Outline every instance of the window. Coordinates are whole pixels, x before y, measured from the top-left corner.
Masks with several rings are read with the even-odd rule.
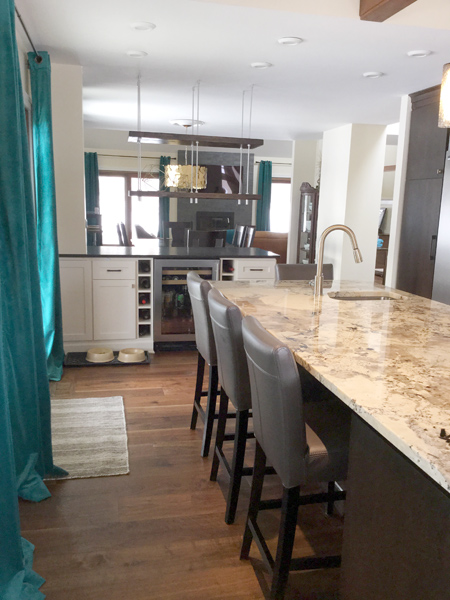
[[[291,182],[290,178],[273,178],[271,188],[270,224],[270,231],[282,233],[289,232],[290,225],[291,203]]]
[[[112,172],[100,171],[99,178],[100,212],[102,216],[103,244],[108,245],[119,245],[117,229],[117,224],[123,222],[131,239],[136,239],[135,226],[140,225],[149,233],[157,235],[159,227],[159,198],[128,196],[129,190],[138,190],[138,179],[136,173],[120,172]],[[159,191],[159,178],[150,178],[142,180],[141,190],[146,191]]]

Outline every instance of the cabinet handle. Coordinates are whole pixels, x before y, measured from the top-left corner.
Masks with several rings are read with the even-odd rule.
[[[442,169],[437,169],[437,175],[440,175],[444,173],[444,170]]]
[[[430,256],[430,260],[435,260],[436,255],[437,239],[437,235],[432,235],[431,237]]]
[[[265,270],[262,268],[251,268],[248,270],[253,271],[260,271],[258,272]]]
[[[122,269],[107,269],[107,272],[122,272]]]

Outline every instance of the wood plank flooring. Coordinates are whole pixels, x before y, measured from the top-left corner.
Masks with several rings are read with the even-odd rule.
[[[218,482],[209,482],[211,459],[200,458],[202,424],[195,432],[189,429],[197,360],[195,352],[163,352],[153,356],[151,365],[66,368],[61,382],[51,384],[52,396],[57,398],[123,396],[125,405],[129,448],[130,475],[122,476],[47,482],[53,497],[38,504],[20,502],[22,535],[36,545],[34,569],[47,580],[42,589],[49,600],[259,600],[267,597],[270,580],[265,574],[257,548],[252,545],[251,561],[239,561],[239,552],[249,492],[249,478],[244,482],[235,525],[227,526],[224,521],[227,481],[220,469]],[[295,555],[339,552],[342,533],[341,517],[327,517],[320,505],[302,508],[296,539]],[[291,574],[286,600],[329,600],[337,598],[339,569]],[[273,549],[276,542],[278,511],[266,511],[261,522]],[[279,488],[273,475],[268,483],[267,496],[272,498]]]

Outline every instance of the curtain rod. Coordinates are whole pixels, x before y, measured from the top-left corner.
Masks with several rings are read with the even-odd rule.
[[[136,159],[136,155],[125,155],[109,154],[97,153],[98,156],[106,157],[123,158],[127,158]],[[159,157],[147,157],[143,156],[143,159],[148,160],[152,160],[159,161]]]
[[[32,47],[35,54],[35,59],[34,57],[35,62],[39,64],[41,63],[43,59],[36,49],[33,43],[26,27],[19,12],[15,6],[15,11],[18,18],[30,43]]]

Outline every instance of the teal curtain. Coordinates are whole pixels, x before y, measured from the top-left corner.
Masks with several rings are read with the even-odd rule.
[[[170,197],[160,197],[159,202],[159,230],[158,237],[164,237],[163,229],[163,225],[164,221],[170,221],[169,217]],[[159,174],[160,190],[168,191],[170,189],[164,185],[165,171],[165,165],[170,165],[171,157],[165,156],[161,156],[160,159],[159,170]]]
[[[257,201],[256,226],[256,230],[261,231],[270,231],[270,208],[271,196],[272,174],[272,161],[261,161],[259,166],[258,189],[258,194],[261,195],[261,199]]]
[[[98,157],[97,153],[93,152],[84,152],[85,178],[85,187],[86,207],[87,225],[100,225],[99,208],[100,204],[99,199],[99,180]],[[87,234],[87,246],[100,245],[97,242],[96,234],[89,232]]]
[[[49,54],[41,52],[42,61],[38,64],[34,59],[34,53],[28,53],[32,98],[32,109],[36,215],[37,250],[45,344],[47,360],[48,379],[59,381],[62,376],[64,355],[58,245],[57,234],[56,205],[53,154],[51,103],[51,71]]]

